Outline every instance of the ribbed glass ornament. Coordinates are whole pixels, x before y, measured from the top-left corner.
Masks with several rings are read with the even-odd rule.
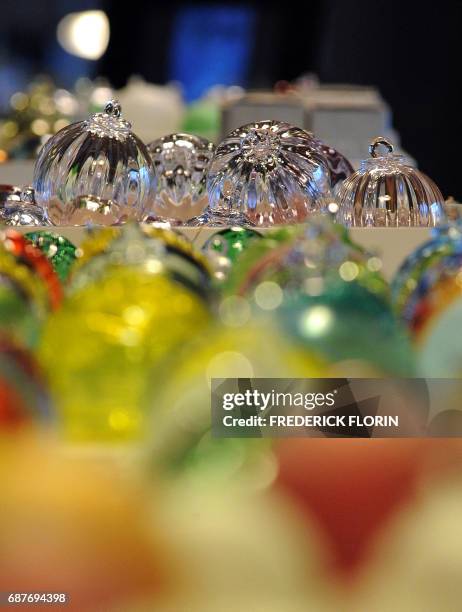
[[[313,141],[312,135],[301,129],[280,121],[260,121],[236,129],[217,147],[208,172],[207,185],[209,197],[209,205],[204,218],[212,224],[271,226],[276,224],[295,223],[303,221],[313,212],[323,209],[325,200],[330,194],[330,175],[326,160]]]
[[[34,179],[35,199],[44,209],[48,218],[54,225],[63,225],[68,223],[73,201],[79,196],[91,196],[115,202],[121,209],[123,217],[140,219],[151,198],[153,175],[153,169],[149,154],[144,144],[131,130],[131,124],[121,117],[121,108],[117,101],[109,101],[104,112],[94,114],[87,120],[72,124],[61,130],[48,141],[41,150],[35,166]]]
[[[439,225],[445,220],[444,199],[439,189],[431,179],[420,171],[406,164],[403,156],[393,154],[393,146],[384,138],[378,137],[370,145],[371,158],[363,161],[359,170],[345,180],[338,194],[339,206],[337,220],[348,226],[371,227],[407,227],[411,226],[434,227]],[[389,150],[387,154],[379,156],[377,150],[381,144]]]
[[[152,211],[158,218],[172,222],[186,222],[202,213],[207,205],[208,201],[206,186],[206,175],[214,149],[214,144],[204,138],[184,133],[177,133],[168,135],[151,142],[147,147],[153,163],[155,176]]]

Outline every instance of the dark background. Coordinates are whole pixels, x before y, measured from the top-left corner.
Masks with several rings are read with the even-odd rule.
[[[244,87],[271,87],[278,79],[292,80],[307,72],[316,73],[322,82],[376,85],[392,108],[394,124],[401,136],[403,148],[416,158],[420,167],[440,185],[444,194],[462,197],[460,176],[461,94],[462,2],[443,0],[431,2],[388,0],[321,0],[299,4],[285,2],[205,3],[101,0],[97,1],[61,0],[1,2],[0,37],[0,102],[37,72],[51,73],[58,83],[67,86],[80,75],[106,75],[115,87],[122,87],[132,73],[140,74],[151,82],[162,83],[181,77],[187,99],[194,99],[208,81],[218,75],[225,84],[228,77]],[[97,63],[69,56],[56,42],[56,23],[68,12],[92,8],[104,9],[110,19],[111,37],[107,52]],[[207,11],[212,11],[213,18],[207,19]],[[226,52],[229,40],[233,46]]]

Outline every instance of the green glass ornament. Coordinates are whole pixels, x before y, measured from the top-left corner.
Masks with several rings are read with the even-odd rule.
[[[213,234],[203,245],[202,250],[208,257],[212,264],[215,280],[221,283],[227,278],[231,269],[240,258],[249,245],[253,243],[256,239],[262,239],[261,234],[251,229],[242,227],[232,227],[220,231]]]
[[[224,256],[230,259],[232,263],[235,263],[249,243],[256,238],[261,238],[261,234],[248,228],[238,227],[233,227],[217,232],[204,244],[203,249],[206,253],[213,252]]]
[[[225,295],[242,294],[246,292],[246,288],[251,281],[254,269],[263,258],[281,246],[290,244],[297,236],[301,235],[304,226],[300,226],[284,227],[269,231],[258,240],[251,240],[244,251],[240,255],[236,265],[231,268],[225,283],[223,285],[223,291]]]

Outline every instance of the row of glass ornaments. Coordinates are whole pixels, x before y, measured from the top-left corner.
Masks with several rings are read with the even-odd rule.
[[[249,226],[265,227],[303,222],[314,212],[331,212],[339,222],[349,226],[438,226],[444,218],[443,198],[438,188],[427,176],[406,164],[402,156],[394,155],[392,144],[379,136],[370,145],[371,158],[363,161],[357,173],[345,157],[304,130],[279,121],[261,121],[238,128],[216,147],[210,141],[188,134],[171,134],[146,145],[131,131],[131,124],[122,117],[119,103],[113,100],[107,103],[104,112],[92,115],[89,119],[69,125],[48,140],[39,154],[35,167],[33,187],[25,190],[4,186],[0,213],[1,221],[8,225],[116,225],[132,220],[154,223],[167,222],[172,225]],[[378,153],[382,145],[388,150],[384,155]]]

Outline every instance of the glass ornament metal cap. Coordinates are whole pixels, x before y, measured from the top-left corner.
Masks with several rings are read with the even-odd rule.
[[[345,180],[338,194],[339,211],[337,217],[338,221],[348,226],[371,227],[406,227],[411,226],[436,227],[445,221],[444,200],[440,190],[430,178],[420,171],[406,164],[404,156],[393,154],[393,145],[384,137],[377,137],[371,143],[369,149],[371,157],[361,162],[360,169]],[[385,147],[387,151],[384,155],[379,155],[379,147]]]
[[[303,130],[283,122],[268,120],[249,124],[235,130],[217,147],[208,172],[207,183],[209,205],[202,219],[203,224],[216,225],[238,225],[269,226],[304,221],[310,213],[322,209],[330,191],[330,176],[325,158],[314,144],[312,136]]]
[[[66,225],[73,202],[80,196],[92,196],[117,203],[126,218],[140,219],[152,195],[153,172],[152,163],[146,147],[140,139],[132,132],[130,123],[122,118],[120,104],[115,100],[111,100],[106,105],[104,112],[94,114],[87,120],[72,124],[64,128],[47,141],[41,150],[35,166],[33,186],[37,203],[42,206],[50,222],[55,225]]]
[[[208,199],[206,185],[206,173],[213,155],[214,145],[206,139],[183,133],[174,133],[160,138],[150,143],[147,147],[152,159],[154,170],[154,197],[151,211],[157,218],[174,224],[179,222],[184,223],[201,214],[208,204]]]

